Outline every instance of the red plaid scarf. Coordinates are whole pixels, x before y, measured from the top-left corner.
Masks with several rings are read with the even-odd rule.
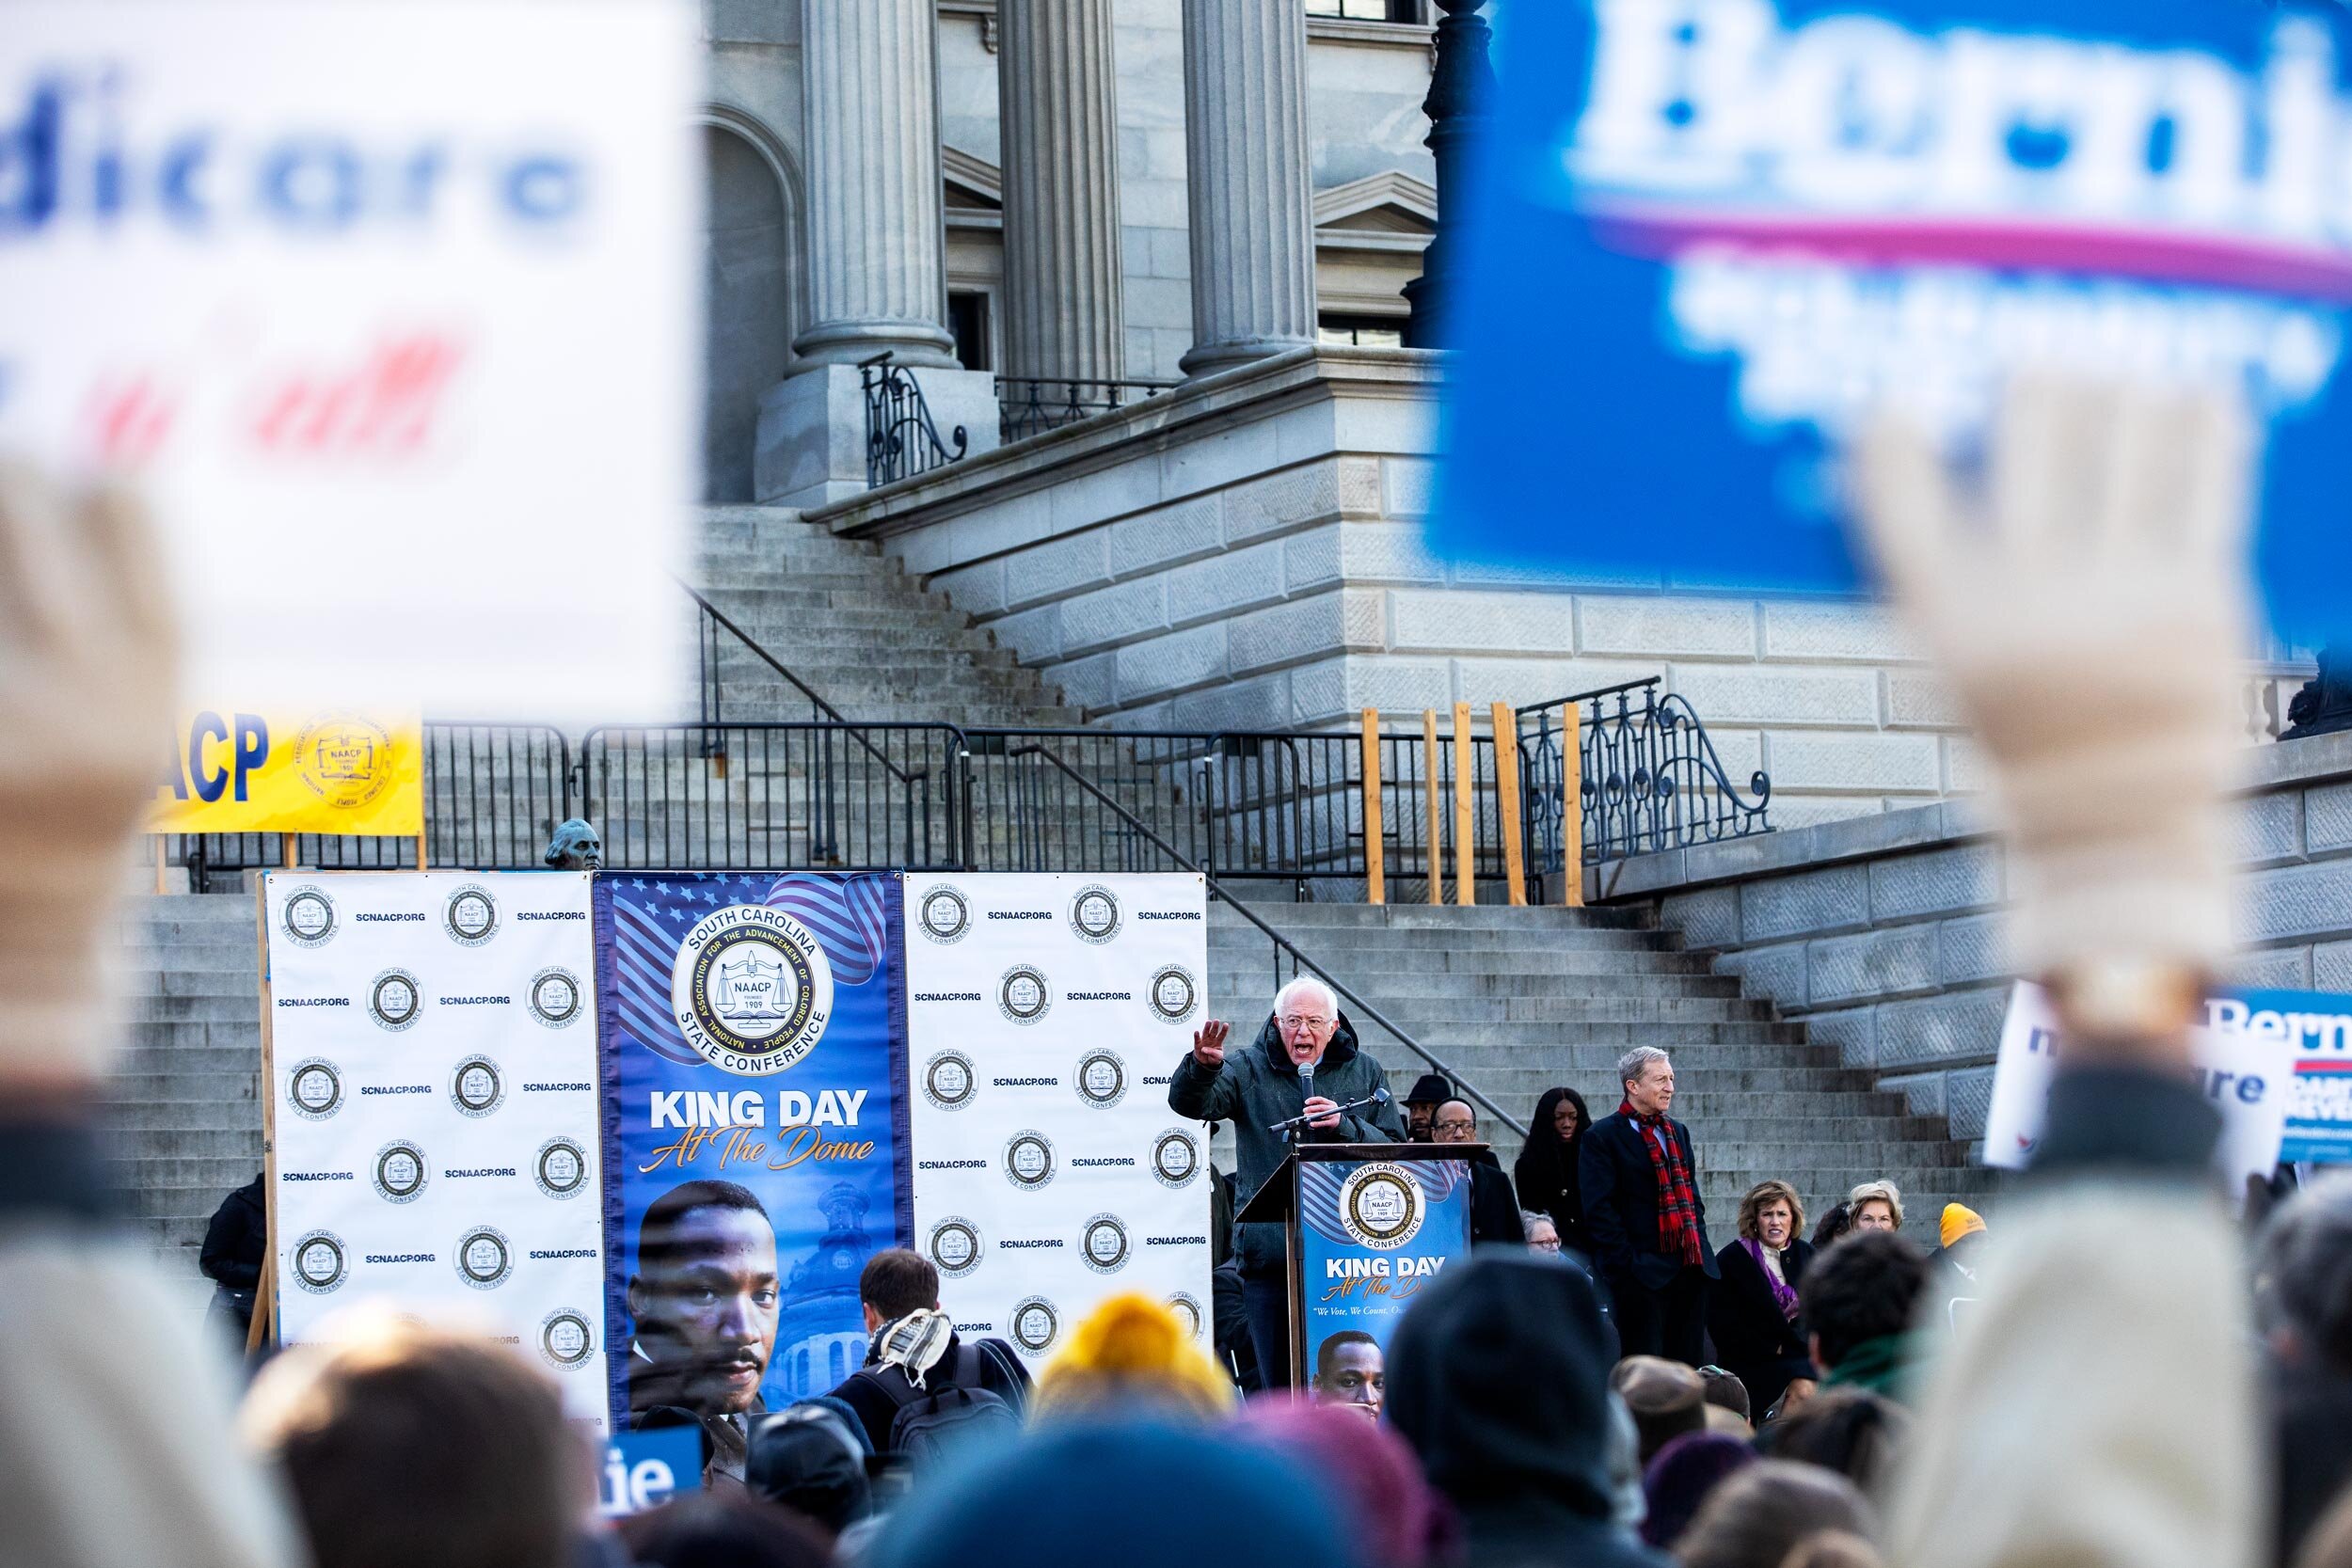
[[[1705,1266],[1696,1212],[1696,1202],[1692,1176],[1662,1114],[1644,1117],[1628,1101],[1621,1101],[1619,1111],[1637,1125],[1637,1136],[1649,1156],[1658,1188],[1659,1251],[1690,1265]]]

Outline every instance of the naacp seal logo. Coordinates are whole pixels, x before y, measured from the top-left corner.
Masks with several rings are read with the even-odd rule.
[[[420,1196],[426,1186],[428,1170],[424,1155],[417,1144],[406,1140],[396,1140],[384,1146],[377,1151],[373,1164],[373,1186],[380,1196],[392,1203],[405,1204]]]
[[[1340,1221],[1349,1237],[1359,1244],[1376,1251],[1393,1250],[1411,1241],[1425,1218],[1425,1201],[1420,1185],[1403,1166],[1390,1162],[1371,1162],[1359,1167],[1343,1181],[1339,1196]]]
[[[1047,1298],[1032,1295],[1015,1304],[1009,1317],[1009,1330],[1017,1346],[1032,1354],[1041,1354],[1049,1349],[1058,1337],[1059,1323],[1057,1309]]]
[[[343,713],[315,717],[297,734],[293,755],[294,773],[321,802],[339,810],[356,810],[369,805],[393,784],[397,769],[394,738],[388,727],[364,717]]]
[[[1200,1172],[1201,1161],[1199,1143],[1191,1133],[1180,1129],[1170,1129],[1159,1135],[1152,1145],[1150,1163],[1153,1177],[1167,1187],[1181,1188],[1190,1183]]]
[[[467,1285],[479,1290],[492,1290],[504,1283],[512,1273],[513,1256],[509,1239],[501,1231],[489,1226],[479,1226],[465,1232],[458,1241],[454,1254],[456,1273]]]
[[[333,900],[324,890],[314,885],[303,885],[289,895],[281,910],[280,927],[288,939],[300,947],[314,948],[324,945],[333,937],[337,925],[337,915]]]
[[[461,886],[452,893],[445,905],[443,922],[446,932],[462,946],[480,946],[495,936],[499,922],[495,901],[488,891],[478,884],[469,883]]]
[[[290,1072],[288,1082],[288,1101],[296,1114],[308,1119],[322,1120],[333,1116],[341,1107],[344,1099],[344,1089],[336,1066],[325,1058],[311,1057],[297,1062]]]
[[[406,970],[395,968],[381,972],[370,984],[366,1010],[382,1028],[397,1032],[406,1029],[416,1022],[421,1011],[421,990],[417,977]]]
[[[977,1267],[983,1254],[983,1242],[976,1224],[960,1216],[949,1216],[934,1225],[929,1234],[927,1253],[942,1275],[950,1277],[961,1277],[970,1274]]]
[[[1167,1298],[1167,1305],[1185,1326],[1188,1336],[1197,1340],[1201,1338],[1206,1318],[1199,1300],[1187,1292],[1180,1291]]]
[[[1005,1147],[1002,1164],[1008,1178],[1017,1188],[1036,1190],[1051,1182],[1056,1173],[1057,1160],[1053,1146],[1042,1133],[1025,1130],[1014,1134]]]
[[[538,1336],[539,1352],[548,1364],[560,1370],[569,1370],[584,1363],[594,1352],[594,1333],[586,1315],[574,1308],[559,1308],[543,1320]]]
[[[1121,911],[1115,895],[1101,884],[1089,884],[1078,890],[1070,905],[1069,919],[1073,930],[1081,940],[1096,944],[1107,943],[1117,936],[1121,926]]]
[[[1023,964],[1007,971],[999,982],[999,1008],[1009,1021],[1022,1025],[1033,1024],[1045,1015],[1052,1004],[1050,985],[1041,971],[1033,966]]]
[[[1087,1221],[1081,1234],[1081,1257],[1089,1269],[1100,1274],[1117,1273],[1130,1259],[1132,1248],[1128,1231],[1123,1222],[1115,1215],[1104,1213],[1093,1216]]]
[[[565,1199],[576,1196],[585,1189],[589,1171],[588,1158],[581,1145],[569,1137],[559,1136],[543,1144],[538,1150],[533,1164],[533,1180],[543,1193],[553,1198]]]
[[[1129,1083],[1128,1070],[1121,1057],[1107,1049],[1099,1049],[1089,1053],[1079,1060],[1073,1081],[1079,1096],[1089,1105],[1098,1109],[1106,1109],[1116,1105],[1124,1098]]]
[[[315,1294],[326,1294],[339,1288],[347,1277],[348,1260],[342,1238],[329,1230],[315,1229],[297,1237],[290,1250],[291,1273],[296,1287]]]
[[[526,992],[527,1010],[535,1021],[549,1028],[564,1028],[578,1020],[582,1010],[581,987],[577,976],[563,967],[548,967],[533,974]]]
[[[936,1107],[946,1110],[960,1110],[972,1102],[977,1088],[977,1074],[973,1061],[961,1052],[948,1051],[934,1055],[926,1063],[920,1077],[925,1098]]]
[[[453,1074],[451,1096],[453,1104],[463,1115],[478,1117],[489,1115],[501,1104],[505,1096],[502,1075],[496,1063],[485,1055],[474,1054],[462,1059]]]
[[[788,1069],[809,1055],[829,1025],[834,982],[827,955],[812,932],[792,915],[763,906],[734,905],[705,917],[683,938],[673,975],[673,1016],[687,1042],[710,1063],[739,1076],[765,1076]]]
[[[966,896],[959,888],[942,884],[928,891],[918,904],[916,927],[930,940],[942,943],[951,943],[962,938],[970,928],[970,911]]]
[[[1156,971],[1151,978],[1146,992],[1147,1000],[1154,1014],[1166,1022],[1176,1023],[1188,1019],[1196,1009],[1199,1000],[1199,984],[1189,971],[1179,965],[1168,965]]]

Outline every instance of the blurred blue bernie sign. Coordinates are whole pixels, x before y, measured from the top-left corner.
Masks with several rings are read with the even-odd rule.
[[[1469,210],[1470,283],[1458,304],[1462,371],[1446,408],[1437,544],[1455,556],[1566,565],[1613,578],[1757,589],[1850,589],[1861,578],[1840,529],[1839,447],[1883,402],[1897,401],[1964,457],[1977,445],[2010,373],[2025,365],[2132,382],[2238,389],[2268,428],[2258,569],[2277,629],[2293,638],[2336,629],[2352,548],[2344,499],[2352,427],[2344,364],[2352,274],[2352,21],[2337,7],[2236,0],[1836,5],[1802,0],[1502,0],[1497,15],[1500,93]]]

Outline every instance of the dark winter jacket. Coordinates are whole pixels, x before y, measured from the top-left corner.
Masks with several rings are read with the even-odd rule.
[[[1553,1147],[1538,1148],[1531,1132],[1530,1143],[1516,1161],[1512,1174],[1518,1202],[1524,1210],[1551,1217],[1565,1247],[1588,1256],[1591,1250],[1579,1187],[1578,1144],[1569,1144],[1563,1154],[1554,1136]]]
[[[1244,1206],[1277,1170],[1292,1147],[1273,1126],[1300,1114],[1305,1098],[1271,1012],[1249,1046],[1229,1043],[1221,1069],[1205,1069],[1187,1051],[1171,1076],[1167,1102],[1177,1115],[1196,1120],[1233,1122],[1237,1152],[1236,1196]],[[1383,1069],[1360,1049],[1354,1029],[1343,1014],[1314,1074],[1313,1093],[1343,1104],[1389,1088]],[[1392,1100],[1343,1116],[1334,1129],[1300,1128],[1300,1141],[1345,1143],[1403,1142],[1404,1128],[1400,1111]],[[1261,1276],[1280,1271],[1283,1259],[1282,1227],[1264,1223],[1237,1227],[1243,1274]]]
[[[2276,1562],[2282,1567],[2294,1560],[2311,1530],[2352,1480],[2352,1379],[2325,1366],[2292,1365],[2273,1359],[2266,1375],[2276,1487]]]
[[[1523,1245],[1527,1239],[1517,1198],[1492,1149],[1481,1149],[1470,1161],[1472,1177],[1470,1237],[1473,1243],[1510,1243]]]
[[[878,1349],[883,1335],[879,1331],[871,1338],[866,1364],[828,1393],[854,1409],[875,1452],[891,1452],[891,1430],[899,1408],[916,1397],[902,1368],[880,1366]],[[1010,1345],[999,1338],[978,1338],[977,1389],[994,1394],[1008,1405],[1017,1418],[1026,1410],[1031,1384],[1029,1373]],[[940,1359],[924,1380],[926,1391],[961,1385],[956,1373],[962,1339],[951,1334]]]
[[[212,1217],[199,1254],[199,1268],[206,1276],[234,1291],[256,1291],[267,1249],[266,1221],[262,1176],[257,1175],[252,1181],[228,1194]]]
[[[1717,1253],[1721,1282],[1708,1293],[1708,1323],[1719,1362],[1746,1385],[1752,1412],[1760,1420],[1795,1378],[1818,1378],[1802,1327],[1788,1322],[1775,1304],[1766,1272],[1737,1240]],[[1788,1286],[1796,1288],[1815,1254],[1809,1242],[1793,1240],[1782,1259]]]
[[[1666,1287],[1684,1265],[1660,1251],[1657,1180],[1643,1129],[1621,1110],[1598,1120],[1580,1141],[1579,1184],[1595,1268],[1613,1288],[1629,1279],[1653,1291]],[[1701,1259],[1705,1273],[1712,1278],[1720,1271],[1707,1238],[1699,1165],[1687,1126],[1669,1117],[1663,1124],[1679,1149],[1692,1182]]]
[[[1589,1275],[1564,1259],[1493,1252],[1448,1268],[1420,1297],[1396,1329],[1387,1355],[1387,1416],[1422,1459],[1428,1481],[1450,1499],[1460,1516],[1469,1568],[1529,1568],[1555,1564],[1590,1568],[1661,1568],[1670,1562],[1613,1526],[1607,1378],[1617,1350]]]

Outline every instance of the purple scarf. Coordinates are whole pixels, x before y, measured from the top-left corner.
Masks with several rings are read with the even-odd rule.
[[[1793,1324],[1799,1316],[1799,1298],[1795,1290],[1765,1261],[1764,1250],[1757,1240],[1742,1237],[1740,1242],[1755,1261],[1772,1291],[1776,1305],[1786,1320]]]

